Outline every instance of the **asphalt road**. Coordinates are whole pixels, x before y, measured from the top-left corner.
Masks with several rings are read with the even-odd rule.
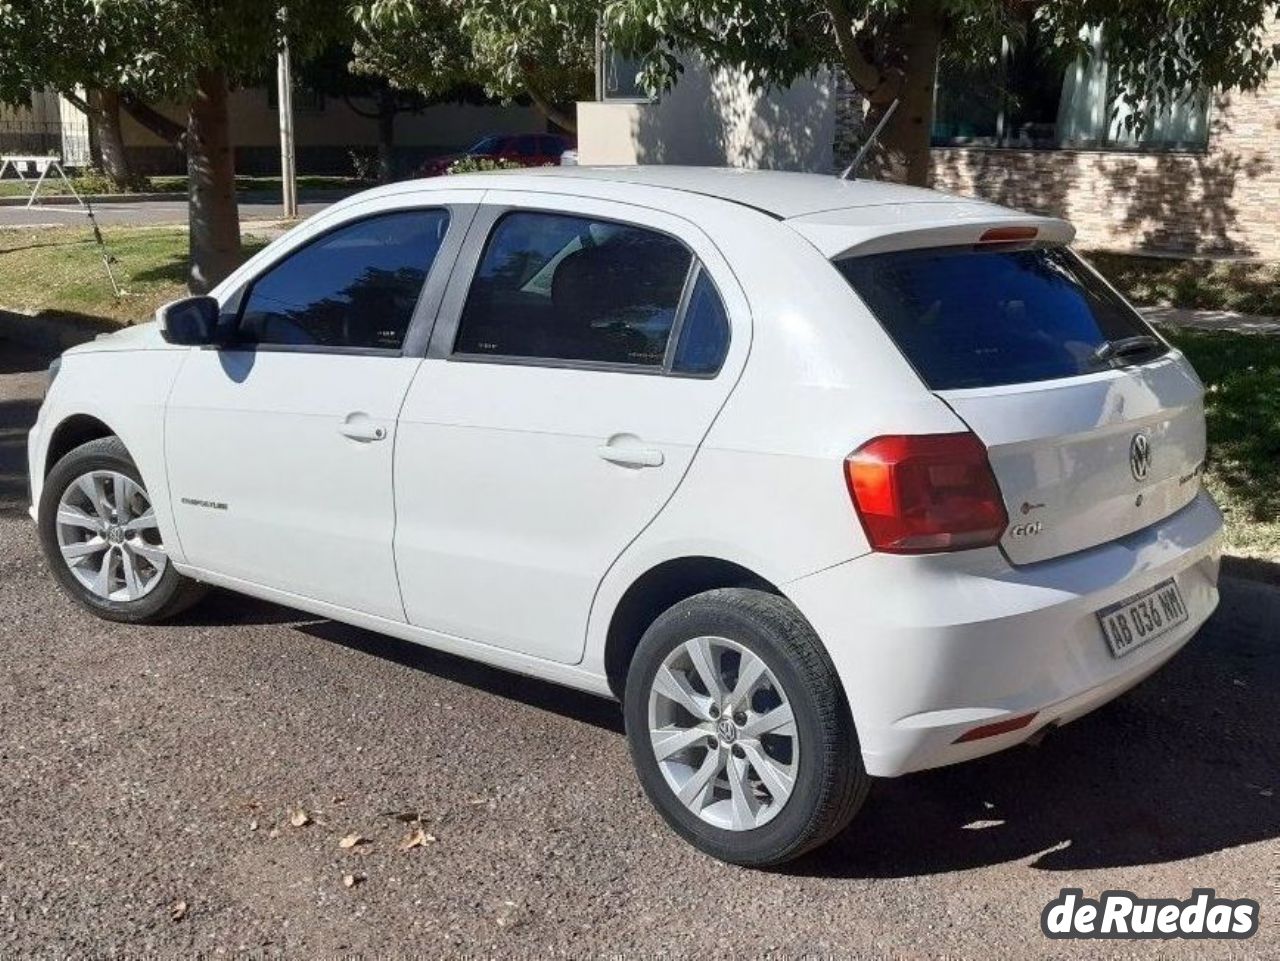
[[[62,597],[49,579],[24,510],[21,460],[46,361],[0,344],[0,956],[230,953],[482,955],[857,956],[1277,956],[1280,912],[1280,590],[1247,581],[1224,581],[1222,608],[1196,642],[1144,686],[1030,749],[876,785],[862,816],[838,844],[779,873],[749,872],[710,861],[673,836],[646,803],[631,770],[615,705],[299,613],[220,592],[172,626],[135,629],[96,621]],[[1040,933],[1039,912],[1064,887],[1129,890],[1146,897],[1187,898],[1194,886],[1261,901],[1262,929],[1252,942],[1049,942]],[[398,845],[418,828],[392,815],[416,816],[434,840],[404,851]],[[344,850],[339,840],[355,832],[368,840]],[[311,823],[292,827],[289,813],[301,808]]]
[[[102,226],[186,224],[188,219],[188,206],[186,201],[148,201],[121,203],[100,203],[93,206],[95,217]],[[74,205],[49,204],[28,209],[21,206],[0,206],[0,228],[19,226],[67,226],[85,222],[85,215],[82,209]],[[244,201],[239,204],[239,216],[242,221],[283,218],[283,207],[278,203]],[[299,218],[305,218],[325,208],[332,201],[303,203],[299,204]]]

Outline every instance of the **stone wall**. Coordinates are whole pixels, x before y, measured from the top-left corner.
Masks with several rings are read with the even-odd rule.
[[[966,147],[933,148],[933,185],[939,189],[981,197],[1016,208],[1065,217],[1077,227],[1079,244],[1107,248],[1221,254],[1280,260],[1280,68],[1258,92],[1218,95],[1211,109],[1207,151],[1146,153],[1130,151],[1072,150],[1025,150]],[[860,103],[842,84],[836,124],[836,157],[850,156],[860,133]],[[1267,41],[1280,44],[1280,27],[1273,27]]]

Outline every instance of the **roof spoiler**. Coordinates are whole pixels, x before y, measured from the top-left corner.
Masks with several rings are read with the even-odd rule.
[[[830,259],[867,255],[890,251],[953,246],[1012,246],[1032,244],[1068,245],[1075,236],[1075,229],[1065,220],[1031,215],[992,215],[989,208],[977,217],[971,209],[962,211],[938,209],[936,217],[908,220],[898,224],[881,222],[872,224],[839,223],[837,219],[822,215],[789,219],[787,223],[801,233]],[[950,204],[937,204],[938,208],[952,207]]]

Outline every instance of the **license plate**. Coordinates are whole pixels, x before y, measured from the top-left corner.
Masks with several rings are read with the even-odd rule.
[[[1113,657],[1120,658],[1134,649],[1167,633],[1188,620],[1189,615],[1174,579],[1169,579],[1147,590],[1097,612],[1099,623]]]

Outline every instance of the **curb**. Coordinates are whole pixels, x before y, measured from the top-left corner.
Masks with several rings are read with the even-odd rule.
[[[187,199],[187,192],[155,192],[131,194],[93,194],[81,195],[82,199],[93,204],[105,204],[156,201],[182,201]],[[43,206],[78,206],[76,199],[64,194],[39,197],[36,204],[28,209],[35,210]],[[0,207],[26,207],[27,197],[7,196],[0,198]]]
[[[122,194],[82,194],[81,198],[92,204],[117,204],[143,202],[180,202],[189,200],[187,191],[175,192],[157,192]],[[323,188],[300,192],[298,200],[299,204],[336,202],[368,188]],[[280,203],[279,192],[254,190],[237,191],[237,203]],[[36,210],[43,206],[79,206],[75,198],[62,194],[40,195],[36,204],[29,209]],[[0,198],[0,207],[26,207],[27,196],[6,196]]]
[[[97,319],[80,319],[58,315],[52,312],[33,314],[0,308],[0,342],[8,341],[29,349],[50,354],[57,354],[69,348],[95,339],[98,335],[121,329],[120,325],[111,324]]]

